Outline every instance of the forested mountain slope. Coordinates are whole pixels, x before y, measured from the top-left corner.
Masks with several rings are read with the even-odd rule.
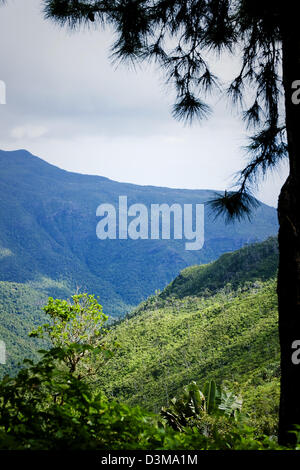
[[[214,263],[204,266],[191,268],[193,276],[185,275],[187,287],[181,279],[179,289],[175,279],[162,294],[152,295],[130,314],[110,327],[106,340],[108,347],[114,349],[114,355],[96,378],[95,385],[109,396],[132,405],[138,404],[147,409],[157,411],[174,396],[179,394],[182,387],[194,379],[201,387],[208,380],[214,378],[219,383],[229,383],[230,388],[242,393],[246,409],[262,432],[272,433],[276,431],[279,390],[279,348],[277,326],[276,269],[278,256],[276,239],[270,239],[260,244],[255,244],[223,256]],[[0,307],[1,323],[0,336],[6,339],[8,350],[8,364],[0,372],[16,370],[17,362],[26,357],[38,357],[34,353],[40,346],[26,335],[35,326],[45,321],[40,308],[46,303],[48,295],[64,298],[70,295],[65,285],[44,279],[43,287],[37,285],[0,282]],[[245,265],[242,277],[233,276],[233,268],[239,273],[239,266]],[[229,284],[226,271],[232,269]],[[215,284],[211,281],[214,272]],[[204,275],[206,268],[209,274]]]
[[[54,282],[49,279],[44,278],[37,283],[32,282],[26,283],[19,283],[0,281],[0,340],[4,341],[6,346],[6,364],[0,364],[0,378],[6,373],[15,373],[18,369],[24,358],[29,358],[36,359],[38,356],[37,350],[46,346],[43,342],[28,337],[29,332],[39,325],[47,320],[42,309],[47,302],[49,296],[56,298],[68,298],[73,293],[62,283]]]
[[[242,393],[246,410],[265,432],[276,432],[279,391],[279,354],[277,297],[276,293],[277,245],[276,239],[271,239],[261,244],[253,245],[222,257],[209,266],[209,275],[204,276],[204,267],[199,267],[201,286],[200,290],[199,277],[193,275],[182,278],[179,286],[174,282],[161,294],[150,297],[134,311],[110,330],[107,339],[109,345],[119,344],[114,356],[98,378],[98,386],[109,395],[129,404],[139,404],[150,410],[158,411],[162,405],[166,405],[172,397],[178,395],[183,386],[194,380],[202,387],[206,381],[213,378],[219,383],[228,383],[230,388]],[[226,284],[227,276],[223,276],[227,269],[239,266],[239,262],[243,263],[248,260],[240,279],[236,276],[230,276],[232,284]],[[213,270],[215,277],[215,285],[210,275]],[[197,273],[197,266],[189,269]]]
[[[278,267],[278,242],[276,237],[270,237],[266,241],[246,246],[239,250],[234,252],[225,254],[215,261],[209,264],[192,266],[185,269],[167,286],[161,294],[162,298],[173,296],[180,298],[191,295],[201,295],[209,292],[213,293],[224,287],[229,283],[235,289],[243,284],[247,281],[266,280],[276,276]]]
[[[279,348],[277,330],[277,303],[275,281],[267,281],[263,283],[257,281],[254,285],[235,291],[225,289],[210,297],[186,297],[182,299],[153,299],[152,303],[133,317],[123,321],[109,332],[108,341],[112,344],[117,341],[120,345],[108,367],[101,374],[99,381],[105,392],[131,404],[139,403],[147,408],[156,409],[177,393],[183,385],[195,380],[201,384],[209,378],[242,382],[262,377],[265,371],[278,372],[279,356]]]
[[[185,240],[164,239],[126,240],[99,240],[96,235],[96,227],[99,219],[96,215],[96,208],[103,203],[113,204],[117,209],[119,196],[127,195],[129,205],[136,203],[144,204],[148,208],[153,204],[204,204],[214,195],[213,191],[176,189],[120,183],[98,176],[83,175],[64,171],[23,150],[8,152],[0,150],[0,281],[42,284],[44,278],[67,284],[73,293],[77,288],[99,296],[107,314],[114,316],[121,316],[157,290],[162,289],[185,267],[210,262],[226,252],[237,249],[250,242],[261,241],[276,233],[278,228],[276,210],[263,204],[254,212],[253,220],[226,226],[222,219],[216,219],[205,206],[205,242],[202,250],[195,251],[185,250]]]

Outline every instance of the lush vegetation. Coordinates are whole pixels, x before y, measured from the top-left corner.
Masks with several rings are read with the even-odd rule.
[[[242,415],[242,398],[224,387],[220,388],[211,380],[207,383],[202,392],[194,381],[184,388],[182,395],[171,400],[167,408],[162,408],[160,414],[155,414],[144,411],[138,406],[132,407],[106,397],[84,373],[90,370],[90,366],[102,358],[102,369],[110,363],[111,351],[105,338],[106,331],[104,325],[107,319],[94,297],[86,294],[73,296],[71,302],[50,298],[44,310],[49,318],[48,322],[36,329],[32,334],[37,336],[48,337],[53,346],[49,351],[39,351],[43,355],[36,365],[30,360],[26,360],[23,369],[13,378],[6,376],[0,383],[0,449],[50,450],[101,449],[189,449],[280,449],[273,437],[266,436],[254,429],[249,428],[246,415]]]
[[[200,425],[205,423],[209,432],[205,432],[190,423],[186,423],[181,432],[173,429],[163,417],[148,413],[137,407],[129,407],[114,400],[109,400],[100,392],[96,394],[91,386],[66,369],[62,368],[61,364],[69,353],[68,348],[55,348],[45,353],[39,363],[34,366],[31,362],[13,379],[6,377],[0,383],[0,449],[48,450],[135,449],[185,449],[189,450],[198,449],[272,449],[279,448],[275,441],[265,436],[258,439],[253,430],[241,422],[236,422],[229,417],[225,417],[221,420],[216,417],[207,422],[207,413],[201,410],[192,418]]]
[[[275,276],[278,262],[277,241],[274,237],[260,243],[247,246],[235,252],[224,254],[216,261],[206,265],[197,265],[183,270],[163,291],[159,296],[150,296],[147,301],[143,302],[133,314],[151,307],[154,301],[158,306],[158,299],[164,300],[176,297],[180,299],[186,296],[205,296],[205,299],[230,283],[233,289],[243,286],[246,281],[253,282],[257,279],[262,281]],[[28,338],[28,334],[36,325],[40,324],[44,317],[42,306],[46,304],[48,297],[69,298],[72,293],[67,283],[54,281],[48,278],[44,278],[34,282],[18,283],[0,281],[0,339],[5,339],[7,351],[7,364],[0,367],[0,378],[5,372],[15,373],[25,357],[36,359],[37,342]]]
[[[269,239],[263,243],[253,245],[223,256],[215,262],[204,266],[188,268],[161,293],[151,296],[124,319],[111,325],[94,297],[87,294],[75,294],[70,301],[49,298],[40,318],[37,312],[26,325],[33,325],[33,330],[28,341],[39,341],[51,348],[41,353],[36,352],[17,374],[4,377],[0,385],[0,446],[7,449],[97,449],[264,449],[277,448],[279,392],[279,366],[278,319],[275,275],[277,267],[277,239]],[[15,289],[19,289],[17,305],[6,283],[1,283],[6,305],[14,304],[14,319],[23,314],[25,320],[32,301],[41,302],[44,297],[33,286],[16,284]],[[48,289],[62,289],[64,285],[55,285],[48,280],[45,284],[44,296]],[[37,349],[42,345],[27,342],[25,346]],[[240,278],[236,275],[245,263],[247,267]]]
[[[145,408],[156,412],[165,404],[186,384],[194,379],[201,387],[208,378],[215,378],[219,384],[223,381],[230,381],[235,387],[237,391],[246,393],[245,401],[248,411],[252,413],[251,402],[252,393],[260,386],[265,407],[261,403],[256,410],[268,423],[262,424],[263,429],[276,434],[276,418],[278,410],[279,388],[279,354],[276,289],[274,279],[264,283],[257,281],[234,292],[229,285],[211,297],[186,297],[182,299],[153,297],[147,306],[143,306],[132,316],[110,330],[107,341],[120,344],[109,367],[104,369],[98,381],[98,385],[107,395],[118,399],[131,405],[139,404]],[[265,387],[270,391],[269,395],[263,393]],[[264,417],[266,408],[271,412]]]
[[[28,334],[33,328],[39,326],[45,317],[42,308],[46,303],[49,296],[69,297],[71,292],[64,283],[55,282],[50,279],[43,278],[39,282],[21,283],[0,281],[0,339],[4,340],[6,345],[6,364],[0,366],[0,378],[6,373],[15,373],[20,367],[24,358],[38,359],[37,351],[42,345],[44,348],[47,342],[29,338]]]
[[[25,151],[11,152],[0,151],[0,260],[0,281],[24,283],[33,282],[37,285],[42,284],[44,277],[64,284],[73,293],[78,289],[100,297],[105,312],[111,316],[122,316],[158,289],[162,289],[184,268],[193,264],[208,263],[224,253],[239,248],[248,242],[260,241],[277,232],[277,217],[275,209],[262,204],[253,215],[253,224],[248,221],[225,227],[223,219],[214,220],[214,216],[205,210],[205,245],[200,251],[186,251],[183,240],[99,240],[96,236],[96,226],[99,220],[96,216],[96,209],[100,203],[112,203],[118,208],[118,195],[128,195],[128,204],[143,203],[149,208],[151,203],[184,204],[206,203],[212,197],[213,191],[199,190],[195,191],[175,189],[147,187],[115,182],[103,177],[83,175],[67,172],[47,163]],[[63,293],[57,293],[59,297],[64,298]]]
[[[224,254],[217,260],[209,264],[192,266],[185,269],[167,286],[161,294],[162,298],[173,296],[180,298],[188,296],[198,296],[216,293],[220,289],[230,283],[232,288],[235,289],[243,285],[248,281],[253,282],[257,280],[264,281],[276,276],[278,267],[278,242],[276,237],[270,237],[266,241],[246,246],[235,252]]]

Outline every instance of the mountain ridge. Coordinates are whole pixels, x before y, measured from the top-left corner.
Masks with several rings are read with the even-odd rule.
[[[160,295],[161,299],[172,295],[178,298],[195,295],[211,294],[224,287],[229,284],[235,289],[245,283],[258,280],[265,281],[277,275],[279,251],[277,237],[270,237],[263,242],[245,246],[234,252],[229,252],[222,255],[216,260],[208,264],[191,266],[184,269],[163,291]]]
[[[277,232],[278,227],[275,209],[262,204],[253,216],[253,224],[247,221],[229,227],[221,220],[215,221],[206,210],[205,227],[205,241],[203,249],[197,252],[185,251],[184,240],[98,240],[96,236],[96,209],[100,203],[117,204],[119,195],[127,194],[129,203],[142,203],[148,207],[153,203],[204,204],[212,195],[214,191],[166,188],[120,183],[101,176],[72,173],[50,164],[24,150],[0,152],[0,281],[27,283],[46,277],[58,282],[67,282],[69,289],[75,291],[77,287],[99,296],[105,310],[109,315],[122,316],[158,289],[163,289],[185,266],[210,262],[225,252],[239,248],[248,242],[260,241]]]

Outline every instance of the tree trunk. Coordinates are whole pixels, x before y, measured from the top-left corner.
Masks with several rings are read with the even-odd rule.
[[[300,79],[300,42],[298,20],[297,16],[287,5],[282,16],[283,81],[285,93],[286,121],[290,167],[290,174],[281,191],[278,207],[279,229],[279,262],[278,285],[279,317],[279,332],[281,352],[281,390],[279,424],[279,443],[285,445],[294,444],[296,440],[296,435],[290,432],[296,423],[300,425],[300,203],[300,105],[295,94],[295,81]]]

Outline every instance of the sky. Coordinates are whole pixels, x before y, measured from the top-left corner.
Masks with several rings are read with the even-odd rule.
[[[170,88],[166,86],[162,72],[152,65],[142,64],[134,69],[124,64],[116,66],[110,58],[110,50],[114,37],[114,32],[108,29],[104,31],[94,27],[71,31],[44,19],[41,0],[7,0],[7,5],[0,8],[0,80],[6,83],[6,105],[0,104],[0,149],[5,150],[25,149],[54,165],[67,170],[87,174],[101,175],[117,181],[146,185],[164,186],[176,188],[223,190],[230,187],[234,176],[247,162],[243,147],[246,142],[246,132],[239,116],[227,101],[220,96],[211,97],[214,113],[208,120],[188,126],[173,119],[171,112],[174,96]],[[280,189],[287,175],[287,167],[283,166],[267,178],[255,195],[268,205],[276,206]],[[225,83],[238,71],[238,58],[225,57],[220,60],[212,57],[213,70],[221,76]]]

